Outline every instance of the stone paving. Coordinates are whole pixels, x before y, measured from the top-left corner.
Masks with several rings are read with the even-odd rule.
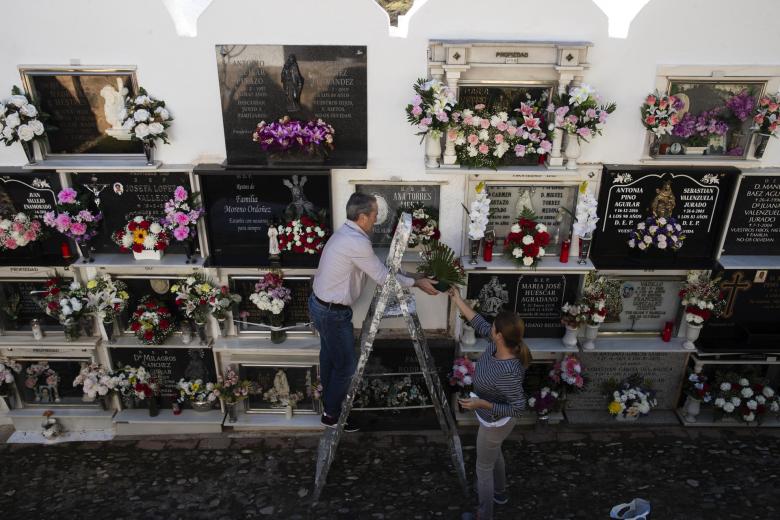
[[[4,519],[218,519],[267,518],[296,519],[459,519],[461,512],[474,507],[474,496],[464,496],[451,468],[446,446],[439,432],[345,434],[320,503],[313,505],[310,500],[317,435],[240,435],[129,438],[103,443],[71,443],[52,446],[0,444],[0,516]],[[597,431],[548,426],[538,429],[516,430],[505,444],[509,481],[510,504],[497,507],[496,519],[606,519],[611,506],[640,496],[652,502],[651,520],[780,519],[780,431],[666,428]],[[473,433],[463,434],[468,475],[472,479],[475,454]]]

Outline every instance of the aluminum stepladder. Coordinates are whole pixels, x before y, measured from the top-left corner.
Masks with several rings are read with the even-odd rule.
[[[411,215],[403,212],[393,237],[386,262],[389,272],[385,284],[377,286],[360,333],[360,355],[357,366],[342,406],[341,414],[336,428],[326,430],[321,437],[318,448],[314,490],[312,501],[317,502],[325,485],[330,466],[333,462],[340,439],[343,433],[346,420],[352,409],[354,399],[360,385],[381,321],[384,316],[388,302],[396,300],[408,329],[440,426],[448,438],[452,460],[463,490],[467,493],[467,484],[461,444],[452,410],[450,408],[415,309],[410,312],[410,304],[414,298],[409,289],[401,287],[396,278],[411,231]]]

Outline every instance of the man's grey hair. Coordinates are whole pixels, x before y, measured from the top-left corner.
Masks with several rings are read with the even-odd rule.
[[[357,221],[360,214],[370,215],[374,208],[377,202],[375,196],[365,193],[355,192],[350,197],[347,203],[346,210],[347,218],[352,221]]]

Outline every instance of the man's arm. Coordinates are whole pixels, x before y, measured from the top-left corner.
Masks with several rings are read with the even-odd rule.
[[[379,285],[384,284],[390,269],[377,257],[369,243],[364,243],[353,253],[352,260],[355,265]],[[403,287],[417,287],[431,295],[435,295],[439,292],[433,287],[431,280],[423,277],[418,279],[413,278],[397,272],[396,278]]]

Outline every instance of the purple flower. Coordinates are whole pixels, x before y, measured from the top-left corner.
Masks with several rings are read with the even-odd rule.
[[[432,123],[432,118],[430,117],[426,117],[421,120],[421,125],[430,126]]]
[[[732,113],[735,117],[741,121],[745,121],[751,116],[756,104],[755,98],[748,93],[747,89],[743,89],[738,95],[733,96],[726,101],[726,106]]]
[[[178,202],[181,202],[186,200],[188,196],[187,190],[183,187],[179,186],[175,189],[174,194],[174,200]]]
[[[524,157],[526,152],[526,148],[523,144],[519,144],[515,146],[514,150],[516,154],[517,157]]]
[[[422,114],[422,108],[419,106],[414,106],[412,109],[412,113],[414,116],[418,116]]]
[[[413,97],[412,104],[416,106],[417,106],[421,104],[422,102],[422,98],[420,95],[416,95]]]
[[[91,222],[95,219],[94,218],[91,212],[87,210],[81,210],[78,214],[77,216],[80,221],[85,222]]]
[[[74,189],[70,188],[65,188],[58,193],[58,200],[60,204],[70,204],[76,202],[77,193]]]

